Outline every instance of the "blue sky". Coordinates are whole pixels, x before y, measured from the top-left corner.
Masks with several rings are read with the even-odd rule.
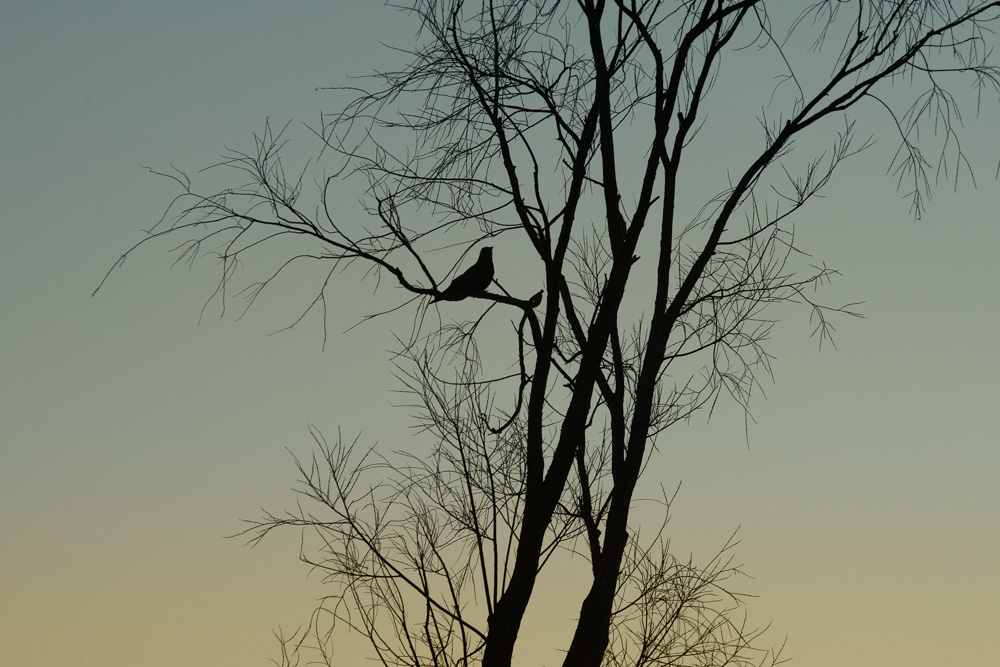
[[[165,246],[138,254],[93,299],[90,295],[116,257],[157,219],[175,191],[141,167],[197,169],[212,162],[225,145],[240,147],[270,118],[312,121],[341,98],[317,89],[396,60],[379,42],[407,44],[414,32],[402,16],[375,3],[273,2],[155,3],[5,2],[0,7],[0,202],[0,608],[0,657],[17,665],[265,665],[274,656],[273,627],[293,628],[306,619],[323,588],[297,561],[297,542],[290,536],[251,550],[223,537],[241,530],[240,518],[291,504],[294,471],[288,451],[309,453],[308,423],[389,442],[405,437],[405,415],[390,408],[389,332],[372,325],[341,334],[366,309],[365,292],[344,291],[325,353],[319,323],[269,336],[286,323],[280,306],[237,319],[198,316],[212,285],[210,270],[173,268]],[[834,348],[817,349],[804,310],[789,310],[774,336],[775,382],[755,404],[748,448],[740,413],[724,408],[713,422],[679,429],[664,441],[659,477],[669,488],[684,480],[671,523],[676,549],[707,555],[739,527],[753,618],[773,622],[776,642],[788,634],[788,655],[809,666],[987,664],[994,655],[994,631],[1000,624],[1000,580],[992,563],[1000,547],[1000,447],[996,436],[1000,329],[996,157],[969,140],[979,167],[977,189],[939,187],[927,216],[914,222],[885,172],[886,145],[879,145],[842,174],[798,230],[810,249],[845,274],[830,290],[831,300],[864,300],[865,320],[842,320]],[[995,134],[996,110],[967,128],[971,137]],[[544,661],[558,663],[553,647],[538,646]],[[516,272],[509,259],[498,257],[498,271]]]

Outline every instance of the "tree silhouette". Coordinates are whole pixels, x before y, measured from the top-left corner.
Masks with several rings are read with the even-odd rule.
[[[830,337],[830,314],[851,313],[851,304],[830,308],[812,295],[836,273],[797,248],[793,228],[845,160],[857,158],[873,141],[857,135],[859,108],[882,113],[899,148],[889,165],[916,216],[923,214],[934,178],[958,178],[969,166],[959,141],[961,99],[947,87],[970,81],[977,98],[1000,91],[998,71],[990,62],[1000,3],[921,0],[793,3],[758,0],[480,0],[412,0],[406,7],[420,25],[420,40],[401,69],[374,75],[351,103],[313,129],[333,175],[317,172],[315,200],[306,193],[306,171],[286,172],[282,157],[286,131],[265,126],[252,151],[227,153],[219,165],[244,173],[246,184],[204,194],[182,172],[168,174],[182,190],[158,225],[116,263],[150,240],[179,237],[178,261],[193,262],[207,251],[219,261],[220,278],[211,299],[229,299],[242,267],[277,262],[243,290],[250,306],[292,263],[311,262],[324,266],[313,304],[325,311],[341,271],[360,263],[375,280],[390,277],[415,323],[394,358],[425,436],[404,453],[379,451],[314,432],[319,453],[300,465],[303,501],[293,514],[267,515],[249,529],[257,540],[278,527],[295,526],[318,537],[317,548],[302,557],[327,574],[331,589],[326,614],[366,634],[383,664],[508,666],[537,582],[554,560],[583,557],[590,570],[565,666],[755,664],[778,656],[753,652],[759,632],[740,623],[727,580],[736,570],[726,550],[706,566],[671,557],[662,529],[643,539],[633,516],[639,480],[668,428],[730,396],[744,411],[770,366],[771,306],[788,301],[805,305],[821,343]],[[471,249],[489,241],[505,259],[494,281],[489,247],[472,267],[441,290],[438,249]],[[361,178],[366,211],[377,226],[339,216],[333,186]],[[479,308],[471,320],[445,323],[428,305],[475,295]],[[510,320],[510,343],[496,342]],[[292,251],[279,238],[306,244]]]

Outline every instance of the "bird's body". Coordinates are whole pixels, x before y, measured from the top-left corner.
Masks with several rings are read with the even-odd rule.
[[[483,247],[476,263],[452,280],[448,287],[435,296],[431,301],[457,301],[484,292],[492,282],[494,274],[494,268],[492,255],[493,247]]]

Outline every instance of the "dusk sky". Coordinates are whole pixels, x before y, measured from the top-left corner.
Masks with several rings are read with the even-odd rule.
[[[151,2],[0,1],[0,590],[0,663],[25,667],[264,666],[277,654],[272,629],[293,630],[306,620],[325,589],[298,559],[298,538],[289,533],[250,549],[232,536],[265,508],[277,510],[295,503],[293,454],[311,454],[308,425],[396,445],[408,437],[406,411],[392,408],[391,324],[405,327],[405,316],[347,329],[370,311],[371,284],[343,283],[324,352],[322,324],[315,318],[281,334],[298,303],[266,305],[242,318],[202,308],[214,285],[213,266],[172,267],[171,244],[152,245],[131,258],[91,297],[108,269],[159,217],[178,190],[142,167],[195,171],[212,163],[225,146],[245,148],[264,122],[313,121],[347,99],[317,87],[350,84],[348,76],[403,62],[379,42],[410,47],[416,28],[406,16],[377,2]],[[753,621],[773,624],[769,636],[796,665],[882,667],[995,664],[1000,612],[1000,440],[998,424],[1000,242],[996,99],[980,119],[968,115],[965,140],[979,185],[939,186],[924,218],[915,221],[885,168],[894,148],[887,138],[839,174],[821,202],[802,215],[796,230],[811,252],[844,274],[826,293],[830,301],[860,301],[865,319],[837,319],[836,346],[817,347],[805,308],[784,308],[769,349],[775,355],[774,380],[754,403],[748,438],[740,409],[724,402],[708,426],[703,416],[663,437],[651,474],[671,490],[683,481],[669,529],[676,552],[708,558],[737,529]],[[518,646],[520,665],[559,665],[571,618]],[[497,255],[498,279],[517,273],[516,260]],[[343,647],[337,664],[362,664],[353,646]],[[310,155],[308,133],[293,129],[297,150]],[[698,159],[724,162],[722,151]],[[544,619],[544,599],[532,613]]]

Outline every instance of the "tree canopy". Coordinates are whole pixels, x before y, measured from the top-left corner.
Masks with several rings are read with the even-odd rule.
[[[267,515],[249,529],[256,539],[287,525],[315,533],[319,547],[303,557],[329,576],[328,613],[366,635],[384,664],[508,666],[538,579],[560,557],[584,559],[590,569],[564,665],[722,665],[775,661],[777,654],[754,649],[760,632],[740,622],[727,580],[736,571],[727,549],[703,566],[672,556],[663,528],[641,535],[632,516],[639,479],[673,426],[729,397],[744,411],[770,369],[769,341],[775,303],[799,303],[811,314],[820,343],[830,336],[832,315],[853,314],[853,304],[825,305],[814,292],[837,273],[796,246],[795,227],[845,161],[858,159],[879,132],[899,146],[888,166],[914,215],[924,214],[934,182],[972,174],[960,140],[962,106],[996,100],[1000,78],[991,58],[1000,3],[921,0],[793,3],[758,0],[480,0],[414,0],[403,7],[420,26],[415,46],[399,45],[402,67],[365,78],[349,104],[312,129],[319,157],[299,168],[285,168],[286,132],[267,124],[250,151],[229,151],[217,166],[245,180],[222,190],[204,192],[181,172],[167,174],[182,189],[158,225],[120,260],[157,238],[179,239],[178,262],[214,257],[221,273],[212,299],[228,300],[237,288],[250,306],[294,264],[319,266],[314,306],[329,320],[328,303],[360,276],[375,280],[413,320],[393,358],[421,434],[402,453],[375,450],[314,431],[318,454],[300,465],[304,500],[293,513]],[[358,185],[367,219],[342,218],[338,186]],[[885,123],[859,134],[857,116],[860,109],[876,110]]]

